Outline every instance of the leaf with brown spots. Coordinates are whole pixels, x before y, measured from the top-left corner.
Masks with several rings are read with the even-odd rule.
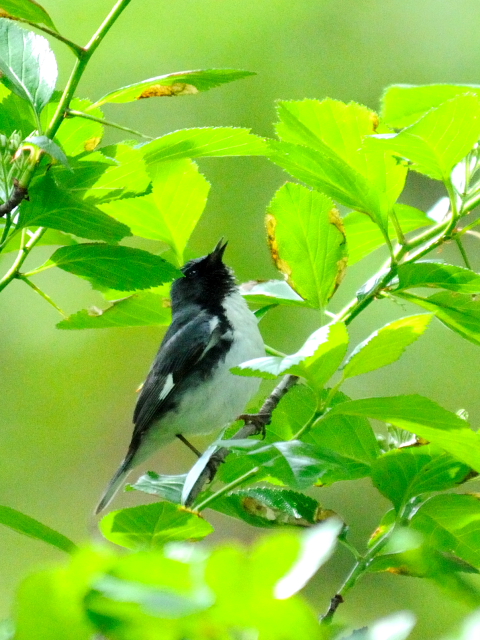
[[[169,97],[183,95],[190,95],[211,89],[230,82],[256,74],[248,71],[228,69],[210,69],[179,72],[155,77],[130,85],[121,88],[105,95],[91,107],[94,108],[106,103],[124,103],[152,97]]]
[[[290,286],[312,306],[316,308],[323,308],[334,293],[344,276],[347,259],[345,236],[342,220],[329,197],[296,184],[287,183],[277,193],[269,206],[266,219],[268,240],[273,259],[277,267],[285,276]]]

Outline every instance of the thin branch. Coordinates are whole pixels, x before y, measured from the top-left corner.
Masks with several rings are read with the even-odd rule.
[[[278,405],[283,396],[297,383],[299,377],[287,374],[275,388],[265,401],[257,415],[253,415],[251,421],[247,422],[236,434],[232,436],[232,439],[244,439],[263,432],[264,427],[270,423],[273,411]],[[221,448],[214,453],[194,484],[185,502],[186,506],[192,505],[208,481],[212,481],[216,474],[219,467],[230,453],[230,449],[225,448]]]
[[[53,301],[53,299],[36,285],[27,277],[23,274],[18,274],[17,278],[23,281],[59,312],[64,318],[68,317],[66,313]]]
[[[19,181],[15,177],[14,182],[14,188],[13,192],[8,201],[1,205],[0,206],[0,217],[1,217],[12,212],[24,199],[28,198],[28,191],[27,187],[20,185]]]
[[[26,19],[16,17],[15,19],[20,22],[27,24],[55,38],[63,43],[69,47],[78,58],[83,51],[83,48],[54,30],[50,29],[50,28],[28,20]]]
[[[472,269],[471,264],[465,249],[460,238],[456,235],[454,239],[459,250],[466,267],[471,270]]]

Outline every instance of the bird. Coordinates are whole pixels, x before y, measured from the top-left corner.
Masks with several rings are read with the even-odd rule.
[[[260,382],[259,378],[235,376],[230,369],[248,360],[265,356],[264,343],[258,327],[257,319],[242,296],[236,283],[233,270],[223,263],[223,256],[228,243],[222,239],[208,255],[191,260],[181,268],[182,276],[173,282],[171,290],[172,321],[162,341],[139,396],[133,415],[134,429],[126,455],[107,487],[95,511],[96,515],[107,507],[133,468],[144,462],[157,450],[178,437],[188,445],[185,436],[205,434],[218,430],[237,419],[258,390]]]

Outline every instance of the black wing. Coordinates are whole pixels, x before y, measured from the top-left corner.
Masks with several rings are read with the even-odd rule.
[[[189,321],[172,325],[167,333],[145,382],[136,406],[133,419],[135,426],[132,438],[132,444],[140,437],[154,419],[158,419],[171,405],[171,396],[176,384],[186,376],[195,366],[205,353],[221,339],[222,332],[212,315],[206,312],[201,312]]]

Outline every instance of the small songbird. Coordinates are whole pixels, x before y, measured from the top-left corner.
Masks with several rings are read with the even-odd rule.
[[[144,461],[156,450],[174,440],[176,436],[187,436],[191,434],[205,434],[217,430],[235,420],[258,389],[259,379],[251,377],[239,377],[230,372],[231,368],[245,361],[265,355],[264,343],[258,328],[257,319],[249,309],[235,282],[233,271],[223,263],[223,255],[227,244],[221,241],[209,255],[187,262],[182,269],[184,276],[174,282],[171,289],[172,311],[172,322],[163,340],[140,394],[133,416],[134,430],[126,456],[110,482],[96,509],[97,514],[108,505],[132,469]]]

